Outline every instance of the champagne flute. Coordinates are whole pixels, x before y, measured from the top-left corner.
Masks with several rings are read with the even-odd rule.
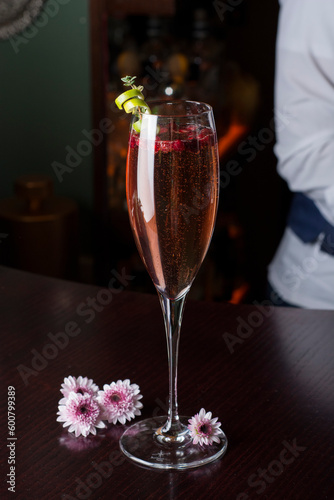
[[[204,446],[194,445],[187,425],[189,417],[180,417],[178,413],[177,392],[177,368],[180,331],[186,296],[207,252],[213,232],[218,206],[219,168],[216,131],[212,109],[208,104],[190,101],[156,101],[151,104],[152,114],[143,114],[138,128],[138,117],[133,117],[129,141],[126,178],[127,200],[130,221],[138,251],[155,286],[163,312],[167,343],[169,374],[169,403],[167,416],[147,419],[133,425],[126,430],[120,441],[120,447],[127,456],[142,465],[162,469],[184,469],[205,464],[217,459],[226,451],[227,439],[222,430],[219,436],[220,442]]]

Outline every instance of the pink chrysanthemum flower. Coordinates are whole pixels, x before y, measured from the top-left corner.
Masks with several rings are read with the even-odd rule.
[[[85,437],[91,434],[96,435],[96,428],[104,428],[105,424],[102,422],[101,413],[101,409],[95,398],[89,394],[83,394],[71,392],[68,397],[65,404],[60,404],[57,411],[58,416],[57,421],[64,422],[62,427],[69,427],[68,432],[74,432],[76,437],[82,435]]]
[[[83,395],[88,394],[93,397],[97,396],[99,388],[93,381],[93,380],[86,377],[79,376],[78,378],[70,376],[66,378],[65,377],[60,390],[64,397],[59,402],[59,404],[65,404],[68,397],[72,392],[77,393]]]
[[[99,391],[97,399],[103,409],[102,418],[110,423],[116,424],[117,420],[123,425],[128,419],[129,421],[136,416],[141,414],[140,410],[143,406],[139,400],[142,398],[138,384],[130,384],[130,380],[127,379],[123,381],[119,380],[115,383],[113,381],[110,385],[104,384],[103,391]]]
[[[203,407],[199,413],[190,419],[189,418],[189,423],[188,428],[193,439],[194,444],[207,445],[211,445],[215,442],[220,443],[219,435],[221,432],[221,428],[220,430],[221,423],[217,422],[218,418],[212,418],[212,413],[210,412],[206,413],[205,409]]]

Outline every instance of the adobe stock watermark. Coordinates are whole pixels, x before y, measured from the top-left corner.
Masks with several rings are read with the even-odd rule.
[[[269,300],[265,300],[260,303],[256,301],[252,302],[258,310],[253,310],[248,314],[246,319],[240,316],[236,317],[237,324],[235,329],[235,333],[224,332],[222,336],[226,345],[226,346],[232,355],[235,351],[235,346],[243,344],[245,340],[252,336],[255,330],[263,324],[264,320],[272,315],[274,310],[274,303]]]
[[[155,402],[158,405],[153,409],[152,416],[153,418],[161,416],[166,416],[168,415],[169,407],[169,397],[167,396],[164,403],[161,399],[156,397]],[[160,413],[162,409],[162,414],[160,414]]]
[[[323,252],[318,244],[314,245],[313,253],[309,257],[305,257],[298,265],[294,265],[285,271],[281,278],[283,285],[293,291],[295,291],[301,287],[304,280],[318,270],[320,263],[334,257],[333,255],[334,243],[332,240],[331,234],[326,234],[320,244],[326,248],[328,252]]]
[[[243,344],[245,340],[252,336],[255,330],[261,326],[266,318],[268,318],[273,314],[275,307],[282,304],[282,300],[276,292],[272,291],[270,295],[270,299],[266,299],[260,302],[254,300],[252,304],[257,308],[249,312],[246,319],[239,315],[236,319],[237,324],[235,329],[235,333],[224,332],[222,336],[226,345],[226,346],[232,355],[235,351],[235,346]]]
[[[79,141],[75,148],[68,145],[65,148],[66,153],[64,164],[57,161],[52,161],[51,166],[59,182],[63,182],[63,177],[65,173],[72,173],[76,167],[77,167],[81,164],[83,159],[91,154],[94,146],[95,147],[99,146],[103,140],[103,134],[111,133],[115,128],[115,126],[109,118],[104,118],[100,120],[98,129],[93,129],[89,131],[83,129],[81,133],[86,138]]]
[[[50,332],[46,335],[49,342],[44,344],[40,351],[34,348],[30,352],[32,356],[28,366],[23,364],[18,365],[17,369],[25,385],[28,386],[30,376],[35,377],[47,367],[51,361],[57,357],[60,351],[64,350],[68,346],[70,339],[78,336],[82,331],[82,327],[77,320],[72,320],[67,322],[62,330],[54,334]],[[111,302],[114,295],[121,293],[124,289],[135,276],[126,274],[125,268],[123,268],[120,275],[116,270],[112,270],[111,274],[113,275],[108,284],[108,288],[101,288],[97,293],[95,297],[88,297],[78,305],[75,312],[77,317],[84,318],[84,324],[90,324],[95,318],[97,313],[102,312]]]
[[[255,330],[261,326],[266,318],[268,318],[273,314],[275,307],[282,304],[282,299],[275,291],[271,291],[270,298],[259,302],[255,300],[252,304],[257,308],[253,310],[244,319],[241,315],[236,318],[237,324],[235,329],[235,333],[224,332],[222,336],[228,349],[232,355],[235,351],[236,346],[243,344],[245,340],[252,336]],[[292,291],[295,291],[302,286],[303,281],[309,277],[312,273],[316,272],[321,262],[333,257],[328,253],[321,250],[320,244],[332,253],[334,245],[330,234],[327,234],[318,244],[314,246],[313,254],[301,260],[300,265],[294,265],[282,275],[282,283]]]
[[[80,478],[75,479],[76,486],[74,496],[68,494],[64,494],[60,497],[64,500],[85,500],[89,498],[95,490],[103,484],[103,481],[110,478],[116,468],[122,465],[126,459],[125,455],[119,450],[112,450],[107,461],[103,461],[98,463],[94,461],[91,464],[94,470],[88,474],[84,480]]]
[[[191,205],[184,204],[180,204],[179,211],[182,216],[185,220],[187,225],[191,216],[197,216],[212,202],[213,196],[213,187],[209,181],[203,188],[203,192],[194,186],[192,187],[192,191],[194,195],[192,200]]]
[[[282,443],[283,447],[277,458],[271,461],[265,469],[258,468],[256,472],[250,475],[247,481],[248,487],[253,489],[256,494],[260,495],[280,476],[284,473],[285,469],[299,458],[301,453],[308,449],[307,447],[298,445],[295,438],[291,443],[285,440]],[[253,498],[255,498],[244,491],[236,496],[236,500],[247,500]]]
[[[219,17],[220,21],[222,21],[223,22],[225,18],[225,14],[228,12],[232,12],[245,0],[228,0],[224,2],[220,0],[214,0],[213,2],[213,6],[215,10]]]
[[[22,33],[10,37],[10,42],[12,46],[15,53],[18,54],[22,46],[26,46],[39,32],[42,29],[48,24],[50,19],[54,18],[58,13],[61,6],[68,4],[71,0],[49,0],[44,3],[41,13],[33,20],[32,24],[27,27]]]
[[[83,479],[77,477],[75,480],[75,489],[74,496],[69,494],[63,494],[61,498],[64,500],[86,500],[103,484],[104,480],[109,479],[116,469],[124,463],[126,459],[125,455],[120,450],[116,450],[111,452],[108,458],[108,461],[104,461],[97,463],[93,461],[91,463],[93,470]],[[163,415],[167,415],[168,411],[168,398],[166,398],[166,403],[164,403],[158,398],[154,401],[158,406],[153,409],[152,416],[154,418],[158,417],[161,409],[163,411]],[[135,437],[131,446],[131,453],[142,446],[142,441],[146,436],[141,437],[140,435]]]
[[[289,125],[292,119],[292,115],[284,110],[274,110],[274,115],[271,119],[268,127],[263,127],[254,135],[249,134],[238,146],[237,151],[240,155],[244,156],[247,163],[251,163],[257,157],[258,153],[263,151],[267,147],[275,141],[275,130],[279,131]],[[225,165],[225,169],[221,168],[220,175],[220,188],[223,189],[230,185],[231,177],[235,177],[243,172],[243,167],[238,160],[233,160],[228,161]]]
[[[268,127],[264,127],[259,130],[256,135],[249,134],[243,141],[239,143],[237,150],[239,154],[245,157],[245,162],[250,163],[254,161],[260,151],[261,153],[268,145],[273,143],[275,139],[275,130],[279,131],[291,122],[291,115],[284,111],[275,110],[275,116],[271,118]],[[199,214],[210,202],[210,192],[211,186],[209,182],[204,188],[203,193],[193,186],[192,190],[194,194],[191,205],[184,204],[180,206],[180,212],[188,224],[190,216]],[[219,178],[219,188],[224,189],[229,186],[232,177],[236,177],[243,172],[243,167],[238,160],[233,159],[228,161],[223,168],[220,169]]]
[[[156,90],[159,85],[163,83],[166,79],[168,75],[168,72],[161,71],[157,71],[149,66],[150,65],[146,65],[144,69],[145,69],[146,73],[145,80],[145,90],[150,91]],[[152,81],[148,81],[148,78],[152,79],[150,80]]]

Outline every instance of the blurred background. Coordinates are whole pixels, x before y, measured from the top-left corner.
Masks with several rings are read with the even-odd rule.
[[[120,78],[126,75],[137,75],[137,83],[143,84],[146,97],[186,98],[208,102],[213,106],[218,133],[221,174],[220,202],[216,228],[209,252],[190,293],[192,299],[239,302],[251,302],[264,298],[267,267],[283,231],[289,200],[288,189],[276,172],[273,94],[275,48],[278,8],[278,1],[244,0],[184,1],[162,0],[158,2],[127,0],[35,0],[33,19],[23,28],[14,23],[25,13],[11,11],[11,1],[0,13],[0,263],[51,276],[107,286],[113,271],[132,276],[126,289],[150,293],[154,290],[135,248],[128,220],[125,197],[125,168],[129,118],[115,108],[114,99],[122,90]]]

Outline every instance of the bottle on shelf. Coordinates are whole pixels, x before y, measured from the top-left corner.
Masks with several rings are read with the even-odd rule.
[[[19,176],[14,184],[15,196],[0,201],[0,233],[5,236],[0,246],[1,264],[44,275],[67,279],[75,279],[77,275],[78,237],[78,211],[76,203],[69,198],[54,196],[53,191],[53,183],[51,178],[44,175],[37,174]]]

